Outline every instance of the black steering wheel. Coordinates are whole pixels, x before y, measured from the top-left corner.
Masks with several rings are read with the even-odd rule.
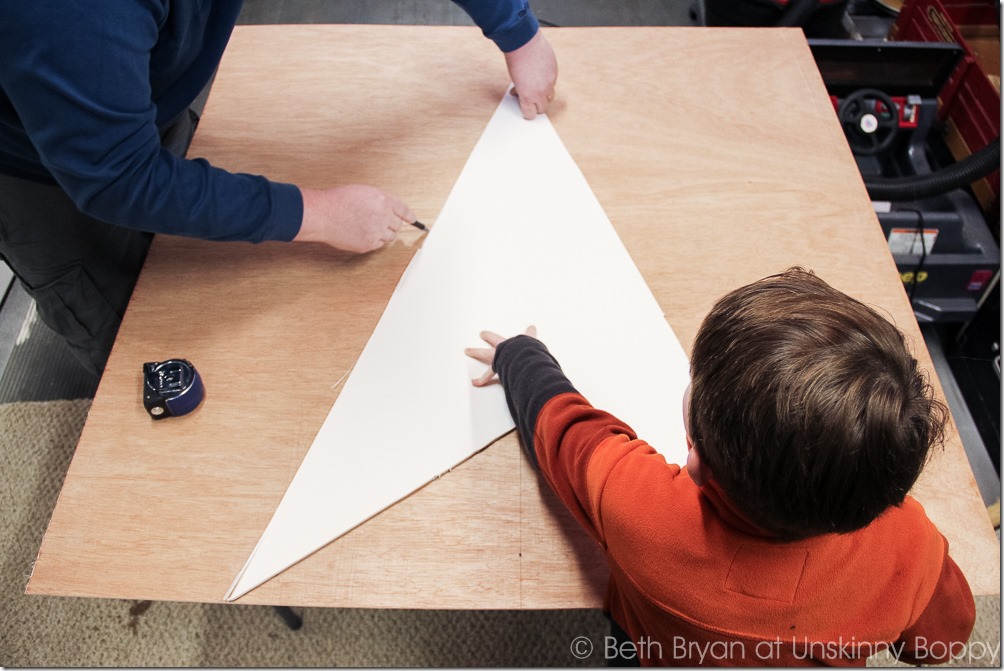
[[[843,128],[852,152],[859,155],[876,155],[888,149],[894,142],[899,130],[899,109],[888,95],[878,89],[859,89],[843,100],[838,109],[838,117]],[[881,102],[881,111],[877,104]]]

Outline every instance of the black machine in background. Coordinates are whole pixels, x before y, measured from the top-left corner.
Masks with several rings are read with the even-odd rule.
[[[809,40],[810,46],[869,192],[919,323],[964,323],[974,317],[981,299],[995,281],[1000,269],[999,235],[993,233],[999,222],[988,222],[976,199],[965,189],[965,167],[944,159],[948,152],[937,145],[941,141],[937,116],[937,96],[962,54],[961,48],[954,44],[932,43],[832,40]],[[993,153],[983,153],[984,160],[994,162]],[[883,190],[893,192],[887,201]],[[999,148],[994,161],[999,166]]]
[[[957,384],[965,399],[971,415],[996,471],[1000,474],[1001,439],[1000,426],[1001,398],[1001,355],[1000,346],[1001,300],[999,281],[984,298],[983,302],[975,317],[961,328],[955,336],[953,345],[945,355]]]
[[[702,0],[706,25],[727,27],[738,26],[747,26],[802,27],[807,36],[828,38],[844,36],[845,32],[842,25],[842,19],[850,0]]]
[[[942,124],[938,120],[938,95],[962,56],[962,47],[947,43],[809,39],[809,44],[872,201],[919,323],[941,341],[949,365],[998,474],[1000,470],[1000,213],[983,209],[968,187],[971,182],[1000,168],[999,138],[962,161],[955,162],[945,143]]]

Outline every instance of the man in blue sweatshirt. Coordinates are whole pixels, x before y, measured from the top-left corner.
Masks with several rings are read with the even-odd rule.
[[[221,58],[241,8],[242,0],[5,0],[0,3],[0,254],[35,300],[41,319],[63,336],[90,370],[101,373],[151,238],[157,232],[216,240],[320,241],[342,250],[361,253],[377,250],[393,240],[402,223],[415,221],[415,215],[402,201],[369,185],[350,185],[318,191],[218,169],[201,160],[183,159],[196,120],[188,108],[208,83]],[[526,118],[545,112],[552,97],[557,74],[556,59],[525,0],[454,0],[503,52]]]

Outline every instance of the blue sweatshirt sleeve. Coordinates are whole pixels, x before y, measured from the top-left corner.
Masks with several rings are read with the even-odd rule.
[[[455,4],[465,11],[480,28],[485,36],[494,41],[500,50],[507,53],[515,50],[527,43],[537,32],[539,28],[538,21],[530,9],[527,0],[452,0]]]
[[[193,41],[189,44],[164,44],[163,33],[177,17],[167,0],[30,0],[27,4],[15,1],[0,3],[0,84],[46,170],[85,214],[122,227],[217,240],[290,240],[299,232],[303,203],[297,186],[272,182],[260,176],[228,173],[202,160],[181,159],[161,148],[153,86],[164,83],[151,81],[165,58],[190,58],[190,62],[168,64],[176,71],[216,64],[233,27],[239,3],[187,3],[195,11],[231,11],[231,16],[209,16],[205,28],[216,31],[212,36],[177,30],[178,39]],[[206,55],[207,44],[219,52]]]

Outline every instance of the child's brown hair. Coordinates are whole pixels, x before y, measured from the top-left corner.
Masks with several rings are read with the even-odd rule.
[[[786,541],[832,532],[841,533],[863,528],[890,506],[900,504],[924,467],[931,446],[941,442],[948,413],[943,404],[933,398],[932,389],[898,329],[871,308],[829,286],[810,272],[795,268],[737,289],[720,299],[705,318],[697,334],[691,358],[690,432],[702,461],[734,503],[758,525]]]

